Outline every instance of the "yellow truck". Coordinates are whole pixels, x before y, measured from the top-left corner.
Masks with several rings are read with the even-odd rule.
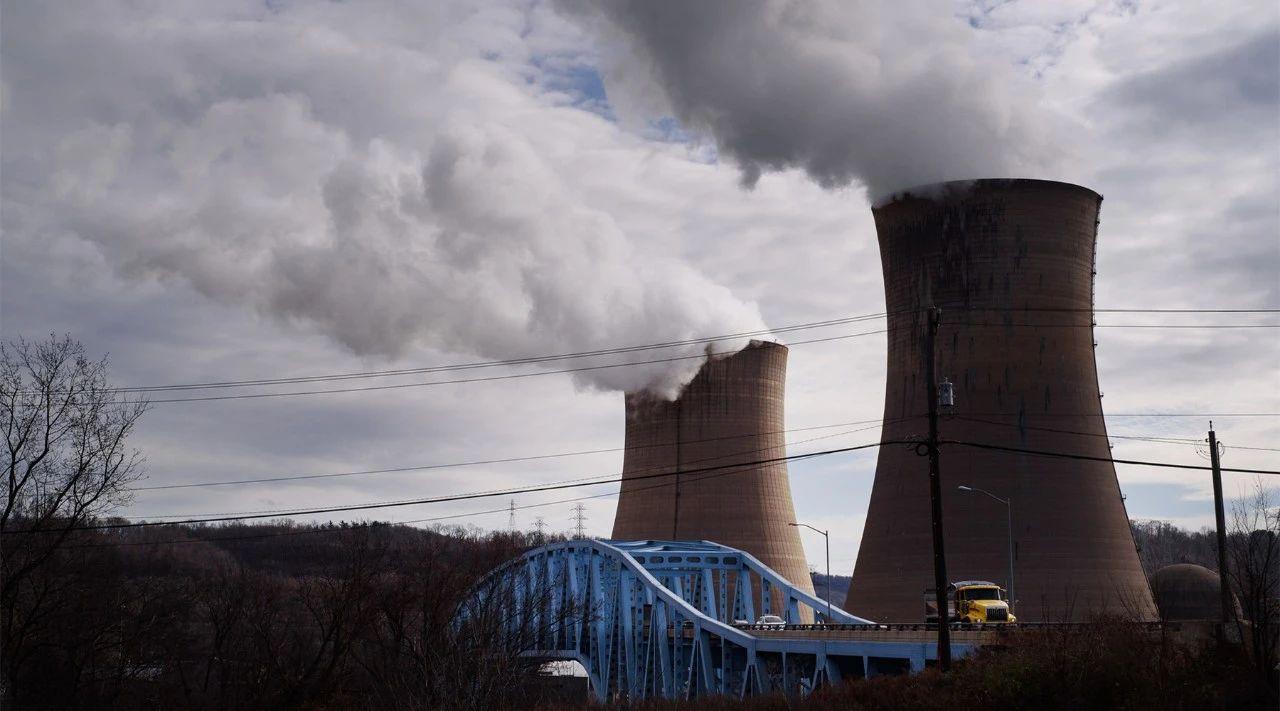
[[[997,584],[987,581],[970,580],[951,583],[946,589],[947,621],[977,624],[1000,624],[1016,622],[1016,618],[1012,613],[1003,590]],[[926,622],[938,622],[937,596],[932,588],[925,592]]]

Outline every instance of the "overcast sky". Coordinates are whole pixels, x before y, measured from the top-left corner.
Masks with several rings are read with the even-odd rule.
[[[933,179],[1011,175],[1071,180],[1103,193],[1096,300],[1099,308],[1280,308],[1280,6],[1271,0],[1240,2],[890,2],[700,5],[697,13],[638,10],[627,3],[433,2],[411,11],[394,2],[189,2],[3,3],[0,97],[3,244],[0,323],[5,339],[67,332],[109,359],[119,385],[187,383],[393,369],[587,350],[754,330],[880,312],[885,308],[870,203],[879,194]],[[692,366],[666,365],[328,395],[155,404],[134,439],[148,459],[145,486],[389,468],[604,449],[616,451],[522,462],[257,485],[139,491],[127,516],[194,515],[386,501],[545,483],[618,472],[623,431],[622,387],[676,388]],[[1235,446],[1277,447],[1280,417],[1230,417],[1226,413],[1280,413],[1280,337],[1271,329],[1151,329],[1099,328],[1097,354],[1109,431],[1118,436],[1203,437],[1208,417],[1132,417],[1129,413],[1214,413],[1228,466],[1278,467],[1280,455]],[[883,403],[885,338],[873,335],[793,346],[787,388],[787,427],[796,429],[879,419]],[[847,575],[855,558],[876,459],[873,451],[794,464],[791,475],[798,519],[833,531],[832,568]],[[1208,479],[1194,472],[1119,467],[1130,515],[1199,527],[1213,520]],[[589,533],[609,535],[616,486],[516,496],[518,526],[569,530],[572,503],[537,505],[586,494]],[[505,528],[507,504],[506,497],[379,511],[383,521],[458,516],[445,522]],[[878,429],[855,424],[791,433],[792,453],[876,441]],[[1277,323],[1275,316],[1101,314],[1100,325]],[[1201,464],[1194,446],[1114,439],[1116,457]],[[790,342],[878,329],[875,322],[782,335]],[[414,383],[457,375],[353,381],[317,387]],[[1227,476],[1229,495],[1252,485],[1248,476]],[[821,539],[805,540],[811,562],[821,562]]]

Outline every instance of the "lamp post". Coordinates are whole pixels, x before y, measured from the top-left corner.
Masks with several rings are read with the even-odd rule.
[[[1010,610],[1013,606],[1014,596],[1014,552],[1011,510],[1012,512],[1011,500],[999,497],[986,490],[965,485],[959,485],[958,490],[974,493],[981,493],[1005,505],[1007,510],[1008,541],[1009,551],[1008,595]]]
[[[826,623],[830,624],[832,618],[831,609],[830,592],[831,582],[830,567],[829,544],[829,531],[820,529],[804,523],[791,522],[787,525],[794,527],[804,527],[824,535],[826,558],[826,575],[825,596],[827,607]]]

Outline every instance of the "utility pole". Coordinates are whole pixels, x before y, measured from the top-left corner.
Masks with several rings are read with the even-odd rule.
[[[1219,445],[1216,438],[1216,434],[1210,420],[1208,435],[1215,509],[1218,564],[1223,626],[1221,633],[1225,635],[1225,626],[1233,617],[1232,601],[1228,580],[1226,562],[1226,540],[1224,507],[1222,489]]]
[[[585,511],[585,507],[582,503],[578,503],[573,507],[574,513],[572,518],[575,522],[575,533],[577,539],[585,539],[585,522],[587,518]]]
[[[935,340],[941,316],[940,309],[931,306],[928,311],[928,320],[925,342],[925,374],[927,394],[929,435],[928,440],[929,476],[935,588],[938,610],[938,628],[937,653],[940,670],[945,673],[950,670],[951,658],[949,619],[946,590],[948,584],[945,561],[939,456],[938,427],[938,406],[939,394],[936,382],[935,363]]]

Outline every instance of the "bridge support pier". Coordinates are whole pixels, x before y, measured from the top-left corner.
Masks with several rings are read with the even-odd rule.
[[[748,696],[780,691],[793,698],[846,679],[923,670],[930,655],[924,625],[879,625],[832,607],[829,624],[796,624],[826,608],[826,602],[794,586],[747,553],[708,542],[651,541],[625,542],[587,540],[556,543],[531,550],[482,578],[460,608],[453,625],[482,624],[499,618],[513,643],[524,645],[525,656],[541,661],[572,660],[584,665],[594,698],[600,701],[690,698],[719,694]],[[779,613],[788,623],[753,624],[752,611]],[[960,657],[978,645],[976,633],[971,640],[953,644],[954,653]]]

